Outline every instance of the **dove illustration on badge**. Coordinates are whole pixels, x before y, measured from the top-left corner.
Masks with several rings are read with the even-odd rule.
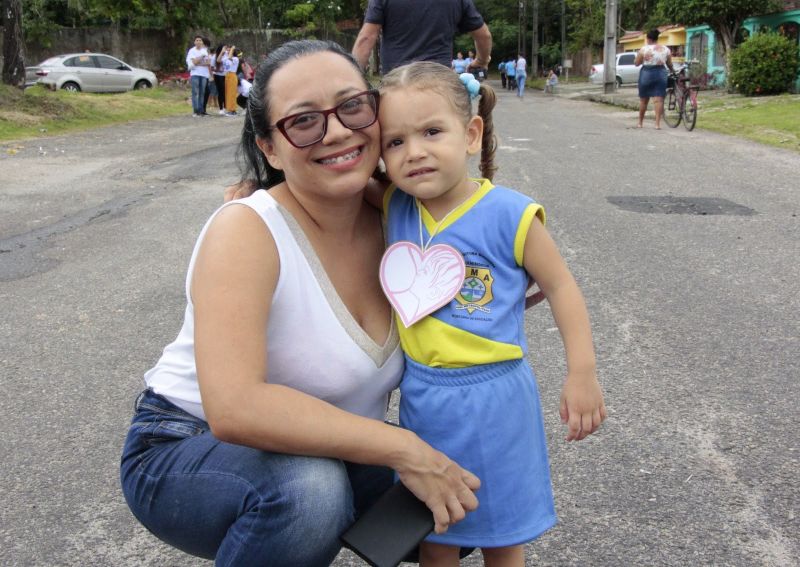
[[[461,289],[465,274],[465,263],[461,254],[450,245],[438,244],[426,247],[424,251],[414,243],[406,241],[400,241],[391,245],[384,253],[380,267],[380,280],[383,291],[406,328],[450,302]]]

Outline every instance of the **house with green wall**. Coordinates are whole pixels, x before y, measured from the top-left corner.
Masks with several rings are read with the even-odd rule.
[[[745,20],[740,31],[739,39],[743,40],[755,33],[776,32],[790,38],[800,50],[800,0],[784,0],[782,11],[764,15],[754,16]],[[720,84],[724,82],[725,76],[725,58],[722,48],[721,42],[716,40],[714,32],[707,26],[686,27],[686,59],[697,60],[706,64],[706,72],[714,76],[714,82]],[[800,72],[794,84],[794,90],[800,93]]]

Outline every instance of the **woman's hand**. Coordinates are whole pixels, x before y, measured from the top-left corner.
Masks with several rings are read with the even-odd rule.
[[[394,466],[401,480],[433,513],[435,524],[435,533],[445,533],[449,526],[463,519],[467,513],[478,508],[478,501],[474,493],[480,486],[480,480],[473,474],[460,466],[442,453],[434,449],[414,435],[414,439],[404,463]]]

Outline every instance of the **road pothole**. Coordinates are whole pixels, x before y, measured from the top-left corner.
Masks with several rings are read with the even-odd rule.
[[[755,210],[722,198],[663,196],[611,196],[606,199],[612,204],[624,210],[641,213],[670,214],[708,215],[751,216],[757,214]]]

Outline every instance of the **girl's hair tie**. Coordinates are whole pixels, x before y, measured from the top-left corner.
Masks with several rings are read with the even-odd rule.
[[[465,72],[458,75],[462,83],[463,83],[469,94],[471,99],[476,98],[479,94],[480,84],[471,73]]]

